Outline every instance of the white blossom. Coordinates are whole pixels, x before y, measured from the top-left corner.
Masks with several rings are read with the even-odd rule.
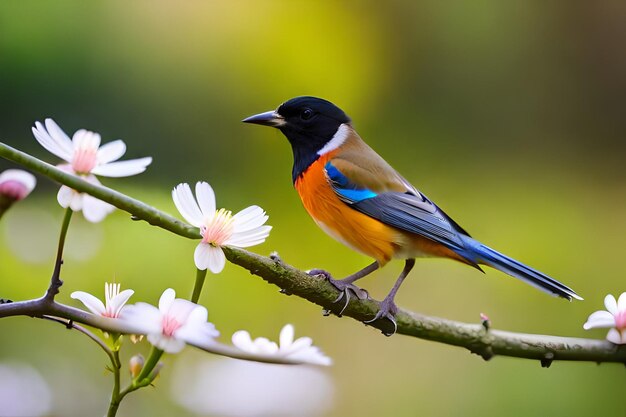
[[[208,315],[207,309],[187,300],[175,298],[175,291],[171,288],[164,291],[160,299],[158,308],[149,304],[141,302],[127,307],[120,319],[135,333],[147,335],[148,341],[156,347],[168,353],[176,353],[182,350],[186,343],[200,347],[210,345],[219,334],[214,325],[207,321]]]
[[[265,357],[288,358],[299,362],[327,366],[332,364],[332,360],[323,354],[320,349],[312,344],[312,339],[308,337],[302,337],[294,340],[294,328],[291,324],[287,324],[283,328],[280,333],[278,344],[264,337],[260,337],[252,340],[249,332],[242,330],[235,332],[232,337],[232,341],[234,346],[243,351],[255,355]]]
[[[96,175],[108,177],[123,177],[135,175],[143,172],[152,161],[151,157],[122,161],[117,161],[126,151],[126,144],[119,139],[100,146],[101,139],[100,134],[82,129],[76,131],[71,139],[52,119],[47,118],[44,125],[37,121],[32,131],[37,141],[46,149],[66,162],[57,166],[67,172],[79,176],[89,182],[100,185]],[[57,199],[60,205],[65,208],[70,208],[74,211],[82,211],[87,220],[93,222],[99,222],[114,210],[113,206],[87,194],[78,192],[66,186],[62,186],[57,195]]]
[[[215,195],[210,185],[205,182],[198,182],[195,189],[196,193],[195,199],[190,187],[187,183],[180,184],[173,189],[172,195],[175,206],[188,223],[199,228],[202,239],[194,252],[194,260],[197,268],[201,270],[209,269],[212,273],[218,273],[222,271],[225,265],[226,259],[221,246],[229,245],[243,248],[259,244],[265,241],[269,234],[271,226],[264,225],[268,218],[263,209],[257,206],[251,206],[233,215],[231,211],[223,209],[216,210]]]
[[[606,310],[600,310],[591,314],[583,326],[586,330],[594,328],[611,328],[606,337],[610,342],[617,344],[626,344],[626,291],[619,296],[617,302],[613,295],[607,295],[604,300]]]
[[[71,298],[79,300],[93,313],[104,317],[113,318],[119,318],[123,308],[130,297],[134,294],[133,290],[128,289],[120,292],[121,284],[114,284],[105,283],[105,303],[103,303],[96,297],[86,292],[80,291],[76,291],[71,294]]]

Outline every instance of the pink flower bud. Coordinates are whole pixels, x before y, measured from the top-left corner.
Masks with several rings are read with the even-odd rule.
[[[10,169],[0,173],[0,195],[14,201],[18,201],[27,197],[34,188],[36,184],[36,180],[34,176],[28,172],[17,169]]]

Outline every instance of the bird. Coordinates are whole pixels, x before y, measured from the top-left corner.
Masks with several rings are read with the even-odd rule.
[[[322,273],[341,294],[336,301],[345,297],[345,310],[352,294],[361,299],[368,295],[353,283],[384,266],[393,259],[405,260],[404,267],[393,286],[381,303],[376,315],[365,323],[387,318],[393,325],[393,335],[397,330],[395,297],[402,283],[414,266],[416,258],[429,257],[448,258],[482,270],[481,265],[489,266],[521,280],[547,293],[569,300],[582,298],[572,289],[543,273],[497,251],[472,238],[470,234],[406,179],[360,138],[347,114],[330,101],[312,96],[299,96],[284,102],[274,110],[264,112],[245,118],[242,122],[278,128],[289,141],[293,155],[292,180],[306,210],[321,229],[333,238],[354,250],[374,259],[368,266],[342,279],[335,279],[326,271],[314,270],[310,273]]]

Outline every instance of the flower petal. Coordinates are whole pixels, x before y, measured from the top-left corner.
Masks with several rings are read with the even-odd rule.
[[[206,317],[206,309],[190,301],[183,299],[178,298],[174,299],[166,310],[161,310],[168,318],[173,319],[182,326],[187,324],[192,312],[197,308],[203,310]],[[206,319],[204,320],[206,323]]]
[[[617,329],[613,328],[611,329],[610,329],[606,337],[607,340],[615,344],[626,344],[626,340],[622,339],[622,334]]]
[[[64,132],[52,118],[45,118],[45,126],[50,136],[60,145],[71,154],[73,153],[73,145],[71,140],[68,135]]]
[[[174,301],[176,296],[175,292],[176,291],[171,288],[167,288],[163,293],[159,300],[159,310],[164,313],[164,312],[168,312]]]
[[[626,292],[623,292],[619,297],[617,303],[617,309],[618,311],[622,311],[626,310]]]
[[[269,234],[273,226],[262,226],[255,230],[250,230],[245,232],[235,233],[228,239],[226,240],[225,245],[230,245],[244,248],[256,245],[264,242],[269,235]]]
[[[226,260],[223,250],[219,247],[214,247],[210,245],[206,245],[208,246],[208,263],[207,265],[209,270],[213,273],[220,273],[224,269]]]
[[[126,151],[126,147],[125,143],[121,140],[116,140],[105,144],[98,149],[97,154],[98,165],[103,165],[116,160],[122,157]]]
[[[111,305],[111,309],[115,317],[119,316],[122,309],[129,299],[134,293],[134,291],[130,289],[125,289],[127,290],[122,291],[110,300]]]
[[[78,148],[84,148],[91,149],[95,151],[99,148],[101,140],[100,134],[84,129],[80,129],[74,133],[72,140],[74,151]]]
[[[312,347],[313,343],[312,339],[309,337],[300,337],[294,341],[290,348],[290,352],[297,352],[301,350],[306,350]]]
[[[211,186],[206,182],[197,182],[195,189],[196,193],[196,198],[201,211],[205,217],[213,216],[216,210],[216,201],[214,192]]]
[[[151,156],[142,158],[117,162],[113,162],[97,166],[91,171],[94,174],[107,177],[125,177],[135,175],[144,172],[149,164],[150,165],[152,161]]]
[[[196,227],[201,227],[203,223],[203,215],[191,191],[191,189],[187,183],[181,183],[172,190],[172,197],[175,205],[179,212],[187,222]]]
[[[204,270],[208,269],[209,265],[209,260],[210,256],[209,252],[211,248],[211,245],[204,243],[199,243],[195,249],[194,254],[194,262],[198,270]]]
[[[254,340],[254,344],[257,354],[274,355],[279,354],[279,349],[278,345],[274,342],[264,337],[259,337]]]
[[[175,334],[176,338],[183,340],[187,343],[196,346],[201,347],[210,345],[219,334],[214,325],[206,320],[203,322],[188,323],[177,330]]]
[[[243,351],[254,353],[256,350],[254,344],[248,331],[242,330],[234,332],[231,338],[233,345],[239,349]]]
[[[53,154],[66,161],[71,163],[73,156],[73,146],[71,141],[67,135],[60,129],[52,119],[45,119],[46,127],[43,126],[40,122],[36,122],[34,127],[32,129],[33,134],[38,142],[47,150]]]
[[[294,335],[294,329],[293,325],[289,324],[286,324],[282,329],[280,333],[279,340],[281,350],[282,349],[288,348],[293,343]]]
[[[102,201],[92,196],[87,194],[83,194],[82,203],[83,206],[82,209],[85,219],[93,223],[97,223],[101,221],[110,213],[115,210],[115,207],[108,203]]]
[[[72,199],[74,191],[68,187],[63,185],[59,190],[57,194],[57,200],[61,207],[66,208],[70,206],[70,203]]]
[[[4,183],[8,183],[9,181],[13,181],[21,186],[20,199],[22,199],[32,192],[36,185],[36,179],[34,175],[29,172],[19,169],[8,169],[0,173],[0,185]]]
[[[189,301],[189,303],[193,304],[194,306],[193,310],[188,315],[186,320],[188,324],[192,325],[199,324],[205,324],[208,319],[208,310],[204,307]]]
[[[152,334],[148,334],[147,338],[150,343],[159,349],[171,354],[180,352],[185,346],[185,341],[171,337],[167,337],[161,333],[154,333]]]
[[[586,323],[584,323],[583,328],[587,330],[593,328],[600,328],[613,327],[615,324],[615,319],[613,315],[607,311],[601,310],[593,313],[589,316]]]
[[[605,297],[604,302],[606,308],[608,312],[614,315],[617,313],[618,309],[616,300],[614,296],[610,294]]]
[[[235,232],[242,232],[257,228],[262,225],[268,220],[268,216],[267,216],[262,208],[258,206],[254,205],[242,210],[234,215],[233,218]]]
[[[76,291],[70,294],[71,299],[76,299],[80,301],[93,313],[99,315],[103,315],[106,311],[105,306],[101,300],[90,294],[83,291]]]
[[[57,200],[61,206],[61,207],[66,208],[70,207],[74,211],[80,211],[83,206],[83,194],[79,193],[72,189],[66,186],[61,186],[57,195]]]
[[[119,317],[128,326],[135,332],[139,334],[161,333],[162,329],[162,315],[160,310],[156,307],[143,302],[139,302],[135,304],[127,306],[122,311]]]
[[[288,355],[289,358],[305,363],[316,365],[328,366],[332,365],[332,360],[328,357],[318,348],[313,346],[309,349],[298,351],[291,355]]]

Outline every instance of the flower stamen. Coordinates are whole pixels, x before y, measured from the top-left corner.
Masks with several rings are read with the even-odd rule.
[[[216,211],[213,216],[205,220],[205,224],[201,228],[201,234],[203,237],[202,242],[215,246],[221,246],[232,236],[234,227],[233,226],[234,219],[231,211],[222,208]]]

